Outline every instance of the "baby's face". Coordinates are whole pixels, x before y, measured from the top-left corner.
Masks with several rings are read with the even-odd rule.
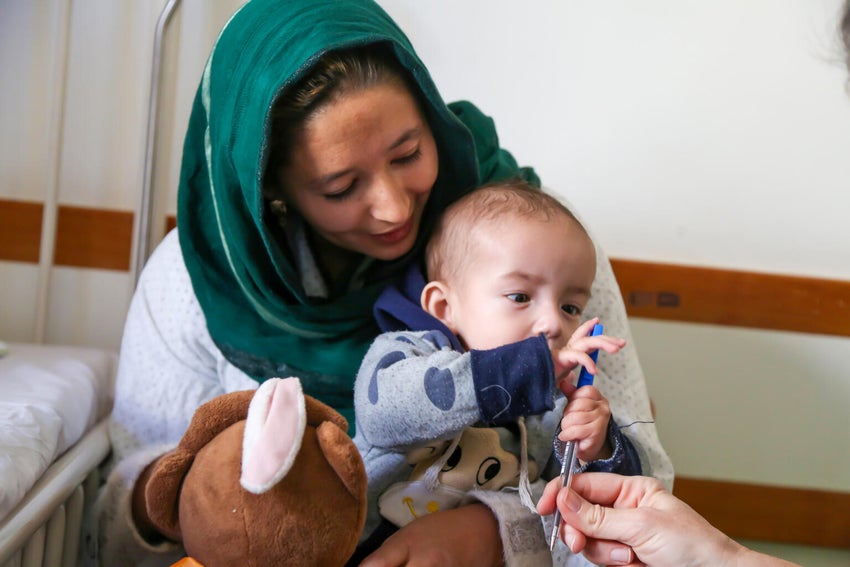
[[[595,250],[591,241],[575,221],[559,216],[549,220],[529,218],[502,220],[477,227],[469,238],[475,239],[470,260],[455,281],[447,282],[450,314],[448,325],[461,339],[467,348],[479,350],[491,349],[541,334],[546,335],[551,350],[562,348],[580,323],[584,309],[589,299],[596,268]]]

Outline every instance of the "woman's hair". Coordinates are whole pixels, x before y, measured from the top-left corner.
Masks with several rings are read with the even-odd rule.
[[[537,219],[547,221],[557,217],[567,218],[587,234],[584,228],[571,211],[555,197],[521,179],[510,179],[486,184],[474,190],[448,207],[439,219],[426,249],[426,267],[428,280],[443,280],[456,277],[474,252],[475,238],[473,232],[484,221],[501,220],[505,231],[510,231],[509,223],[513,219]]]
[[[393,85],[406,87],[416,100],[418,91],[408,73],[392,53],[389,44],[372,44],[364,46],[326,53],[320,58],[306,75],[280,95],[274,104],[270,114],[269,153],[263,183],[263,192],[267,199],[278,199],[282,197],[276,173],[288,164],[293,146],[300,129],[319,109],[342,96],[378,85]]]

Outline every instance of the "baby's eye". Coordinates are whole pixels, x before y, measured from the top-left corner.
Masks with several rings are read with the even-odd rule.
[[[526,303],[530,301],[530,297],[524,293],[509,293],[506,297],[510,300],[516,303]]]
[[[579,316],[582,311],[580,307],[573,305],[563,305],[562,310],[567,314],[573,316]]]

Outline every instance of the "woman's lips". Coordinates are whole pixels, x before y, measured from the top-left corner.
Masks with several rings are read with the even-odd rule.
[[[392,230],[381,234],[375,235],[375,238],[386,244],[392,244],[400,241],[407,237],[412,228],[412,220],[410,220],[398,228]]]

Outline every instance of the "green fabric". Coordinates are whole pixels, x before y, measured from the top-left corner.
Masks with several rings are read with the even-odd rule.
[[[301,376],[305,391],[340,409],[351,407],[351,388],[360,362],[377,330],[370,311],[381,288],[418,252],[438,211],[480,182],[521,174],[536,181],[533,171],[519,168],[509,153],[500,149],[492,121],[467,101],[446,106],[406,37],[381,8],[370,1],[252,0],[242,7],[225,26],[210,56],[194,101],[186,136],[178,198],[178,229],[183,256],[212,338],[230,361],[259,381],[283,373]],[[375,42],[389,42],[400,61],[411,71],[427,102],[426,114],[438,145],[440,172],[425,212],[422,232],[412,254],[394,263],[374,262],[368,268],[365,288],[346,295],[320,301],[306,297],[294,264],[264,221],[261,177],[266,161],[269,111],[278,94],[298,78],[327,50]]]

